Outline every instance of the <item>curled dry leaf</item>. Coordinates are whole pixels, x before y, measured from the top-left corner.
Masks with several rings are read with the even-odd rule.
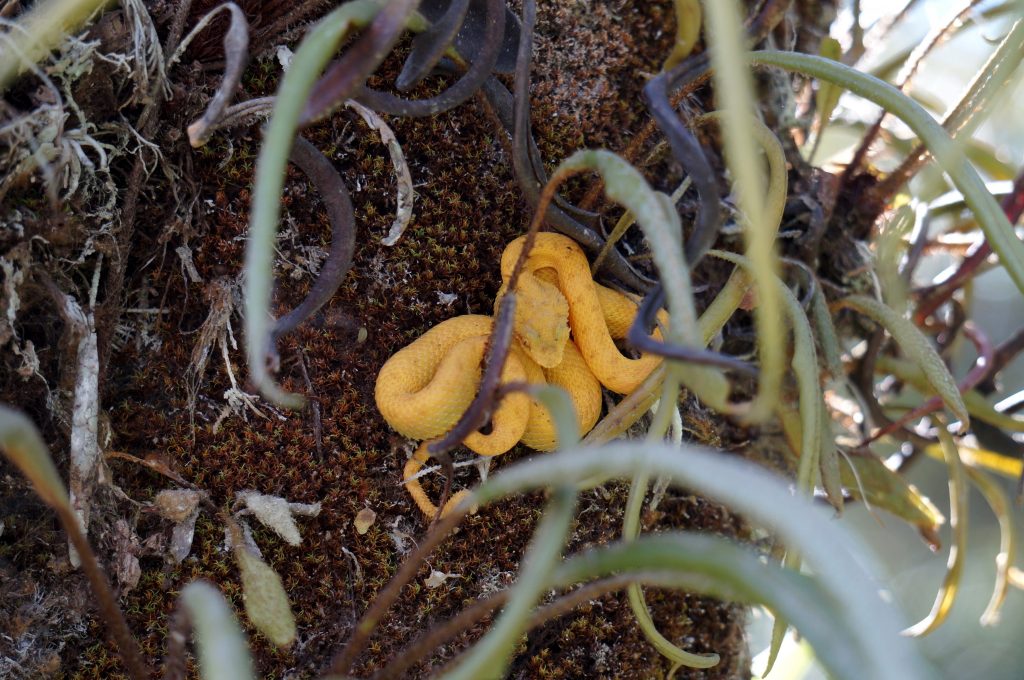
[[[374,523],[376,519],[376,514],[372,509],[364,508],[355,516],[354,525],[356,530],[360,535],[364,535]]]
[[[141,554],[151,556],[161,556],[165,554],[168,548],[166,536],[160,531],[149,536],[141,545]]]
[[[233,2],[226,2],[206,14],[180,44],[171,60],[172,63],[181,57],[185,49],[194,37],[206,27],[215,16],[223,11],[227,11],[231,18],[230,26],[223,38],[225,66],[223,79],[215,94],[211,99],[202,117],[189,125],[187,130],[190,143],[195,149],[205,145],[235,93],[248,60],[249,54],[248,46],[249,42],[248,23],[241,8]]]
[[[383,118],[373,111],[353,100],[349,100],[344,104],[355,111],[369,127],[377,131],[388,150],[394,170],[397,184],[396,195],[396,216],[387,236],[381,240],[382,245],[391,246],[396,244],[413,217],[414,190],[409,167],[401,147],[393,131]]]
[[[188,489],[170,489],[159,492],[153,502],[153,506],[161,516],[174,523],[168,548],[167,555],[173,563],[177,564],[183,561],[190,553],[194,536],[195,525],[200,511],[199,503],[202,498],[202,492]]]
[[[181,523],[189,517],[197,507],[201,499],[201,493],[195,490],[183,489],[168,489],[158,493],[153,502],[153,506],[161,516],[175,523]]]
[[[127,593],[136,587],[142,574],[138,556],[141,549],[139,538],[124,519],[118,519],[114,526],[114,569],[117,580],[121,587],[121,594]]]
[[[432,570],[430,575],[424,580],[424,584],[431,589],[436,588],[443,584],[448,578],[458,578],[462,576],[459,574],[446,573],[436,570]]]
[[[301,536],[293,518],[295,514],[310,516],[315,516],[319,514],[321,507],[319,503],[310,504],[290,503],[284,499],[276,496],[260,494],[254,491],[247,490],[238,493],[239,498],[250,512],[263,524],[275,532],[290,545],[295,546],[301,544]]]
[[[229,518],[230,521],[224,526],[225,536],[225,548],[228,550],[234,550],[240,546],[244,546],[250,553],[262,559],[262,552],[254,540],[250,526],[243,520],[237,520]]]
[[[170,548],[168,553],[174,563],[181,563],[190,553],[194,535],[195,525],[200,512],[197,506],[184,520],[174,526],[172,532]]]

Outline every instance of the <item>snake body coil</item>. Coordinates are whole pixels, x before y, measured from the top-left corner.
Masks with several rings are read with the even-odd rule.
[[[614,341],[624,339],[637,312],[637,302],[593,281],[584,251],[572,240],[559,234],[539,233],[527,259],[516,291],[519,298],[514,327],[515,340],[502,371],[502,382],[550,383],[565,389],[574,404],[580,432],[590,431],[601,413],[601,385],[616,393],[629,393],[662,361],[660,357],[645,354],[634,360],[622,354]],[[444,321],[392,356],[379,371],[375,391],[376,404],[385,419],[397,432],[414,439],[427,440],[440,437],[453,427],[476,395],[479,385],[486,346],[493,324],[492,316],[466,315]],[[519,391],[505,397],[492,415],[490,433],[475,432],[464,441],[467,447],[483,456],[502,454],[520,442],[539,451],[554,450],[558,442],[553,420],[544,406]],[[405,474],[410,492],[425,514],[433,516],[437,511],[413,477],[429,455],[422,445],[406,466]],[[500,301],[525,241],[523,236],[510,243],[500,259],[504,284],[497,297]]]

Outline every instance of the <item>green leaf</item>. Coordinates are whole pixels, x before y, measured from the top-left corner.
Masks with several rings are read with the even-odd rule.
[[[354,0],[335,9],[307,32],[294,55],[289,69],[283,77],[274,101],[273,111],[257,161],[244,268],[245,337],[249,369],[253,381],[264,396],[279,406],[300,409],[305,403],[303,396],[286,392],[273,380],[266,366],[270,332],[269,311],[273,281],[274,251],[286,168],[301,114],[314,84],[339,45],[354,26],[366,24],[375,16],[381,3],[373,0]]]
[[[220,591],[212,584],[202,581],[192,582],[181,591],[180,600],[188,615],[193,627],[198,653],[200,677],[204,680],[252,680],[256,677],[245,637]]]
[[[837,334],[820,281],[815,280],[815,290],[812,297],[810,310],[813,323],[817,332],[816,338],[824,357],[826,366],[833,380],[841,380],[846,376],[842,361],[842,352]]]
[[[864,567],[878,569],[867,548],[843,526],[832,521],[807,499],[795,497],[789,491],[789,482],[752,463],[692,446],[673,447],[648,443],[617,443],[599,447],[567,450],[521,462],[494,475],[474,492],[471,501],[482,505],[515,493],[547,487],[552,481],[597,485],[613,478],[630,478],[640,474],[670,478],[674,483],[722,503],[756,523],[774,530],[787,547],[799,553],[815,574],[818,585],[848,621],[849,636],[844,641],[860,663],[837,671],[837,677],[911,680],[934,677],[914,644],[899,635],[902,617],[879,598],[878,587]]]
[[[37,494],[45,502],[53,508],[71,513],[72,511],[66,487],[51,458],[47,448],[34,424],[25,415],[6,406],[0,405],[0,448],[12,462],[28,478]]]
[[[518,638],[525,629],[534,606],[547,588],[547,582],[562,553],[576,505],[576,490],[564,485],[556,488],[551,503],[546,510],[523,559],[519,574],[508,603],[491,629],[457,664],[454,670],[446,675],[447,680],[476,680],[502,677]]]
[[[735,186],[742,212],[747,255],[752,263],[752,275],[757,288],[757,303],[755,318],[760,364],[760,376],[757,394],[744,417],[751,422],[761,422],[769,417],[777,400],[785,370],[783,308],[774,280],[778,277],[779,265],[774,242],[779,225],[770,223],[765,202],[766,181],[755,151],[753,83],[736,0],[718,0],[705,3],[707,38],[710,46],[716,94],[723,112],[725,155]]]
[[[820,137],[837,105],[843,90],[832,82],[826,81],[821,83],[816,94],[815,102],[816,106],[816,115],[818,119],[818,136]],[[838,40],[830,37],[824,37],[821,42],[819,50],[819,55],[824,58],[839,62],[842,56],[842,49]]]
[[[625,207],[633,214],[651,245],[651,252],[666,294],[669,312],[668,337],[671,341],[692,347],[703,347],[696,314],[689,271],[682,253],[682,227],[677,211],[665,195],[654,191],[640,173],[624,159],[606,150],[581,150],[573,154],[559,165],[545,189],[545,194],[574,174],[587,170],[598,171],[603,178],[608,198]],[[719,410],[726,410],[730,384],[720,371],[703,366],[685,364],[678,366],[683,382],[706,403]]]
[[[899,118],[916,133],[965,197],[988,241],[1020,291],[1024,293],[1024,244],[1017,237],[1005,215],[967,159],[961,147],[955,144],[943,127],[916,103],[890,84],[839,63],[816,56],[790,52],[758,51],[750,55],[755,64],[771,65],[827,80],[872,101]],[[1017,22],[1005,40],[1024,45],[1024,22]]]
[[[931,345],[927,337],[910,321],[891,308],[868,296],[852,295],[833,303],[835,308],[851,308],[867,316],[887,330],[907,355],[923,372],[931,388],[940,396],[947,407],[960,420],[960,433],[966,432],[969,427],[970,416],[958,386],[942,359]]]
[[[840,514],[844,507],[843,486],[839,451],[831,427],[831,418],[826,406],[819,410],[821,437],[820,467],[821,481],[827,497],[830,503]]]
[[[881,508],[922,529],[927,534],[933,534],[945,520],[938,508],[914,486],[886,466],[883,461],[872,456],[860,455],[853,455],[846,457],[841,457],[840,470],[843,486],[856,498],[863,498],[869,506]]]
[[[289,647],[296,637],[296,623],[280,577],[273,569],[243,545],[236,543],[234,550],[235,559],[241,576],[244,603],[247,616],[254,626],[274,644],[280,647]]]
[[[569,559],[556,571],[553,579],[558,586],[599,578],[614,573],[637,573],[638,580],[650,585],[683,589],[735,602],[765,605],[784,616],[798,628],[816,650],[818,659],[838,678],[884,677],[861,675],[863,662],[849,640],[854,636],[844,612],[813,579],[762,560],[758,554],[720,537],[677,532],[642,537],[634,541],[591,549]]]
[[[908,307],[907,285],[900,272],[900,265],[906,250],[906,239],[913,228],[915,220],[914,210],[908,205],[903,205],[882,225],[876,244],[876,270],[880,291],[886,304],[901,315],[906,314]]]
[[[720,663],[720,655],[715,653],[701,654],[689,652],[675,645],[661,634],[653,620],[639,584],[634,583],[627,588],[627,596],[630,607],[647,641],[663,656],[678,666],[693,668],[710,668]],[[649,477],[645,474],[638,474],[632,482],[624,515],[623,530],[623,539],[627,542],[635,540],[640,531],[640,515],[642,504],[648,488]]]
[[[287,647],[294,641],[296,634],[296,625],[285,590],[278,574],[258,556],[255,547],[250,547],[246,533],[238,522],[229,516],[225,518],[233,552],[241,577],[245,610],[250,622],[274,644],[281,647]]]
[[[676,27],[676,33],[672,51],[663,64],[662,70],[667,71],[685,59],[693,50],[699,37],[702,21],[702,14],[700,0],[674,0]]]
[[[978,390],[968,390],[961,395],[971,417],[1002,429],[1012,432],[1024,432],[1024,419],[1017,418],[1010,414],[997,411]],[[925,375],[919,366],[910,361],[881,354],[876,361],[876,373],[891,374],[922,392],[928,392],[931,386]]]

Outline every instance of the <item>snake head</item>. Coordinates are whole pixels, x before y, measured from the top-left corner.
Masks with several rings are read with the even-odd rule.
[[[560,364],[569,338],[569,326],[568,322],[569,308],[568,302],[557,286],[526,271],[521,277],[517,289],[517,303],[514,332],[516,338],[530,357],[541,367],[550,368]],[[502,296],[504,289],[499,294],[496,308]]]

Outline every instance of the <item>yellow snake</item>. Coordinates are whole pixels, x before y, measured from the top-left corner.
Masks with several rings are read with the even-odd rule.
[[[601,385],[616,393],[631,393],[661,361],[660,356],[642,355],[636,360],[623,355],[614,342],[625,337],[638,309],[635,301],[593,281],[584,251],[570,238],[555,233],[538,233],[518,283],[514,341],[502,373],[502,382],[550,383],[564,388],[574,404],[580,432],[590,431],[601,412]],[[492,316],[466,315],[444,321],[392,356],[379,371],[374,394],[379,411],[392,428],[411,439],[430,440],[444,435],[456,424],[477,393],[486,346],[493,326]],[[549,451],[557,447],[557,435],[552,418],[544,406],[519,391],[504,398],[493,414],[490,433],[474,432],[463,442],[479,455],[494,456],[505,452],[520,442],[536,450]],[[403,472],[411,496],[426,515],[432,517],[438,512],[415,477],[429,456],[424,442],[408,461]],[[499,303],[526,240],[523,236],[509,243],[501,258],[502,286],[495,304]],[[454,495],[444,510],[458,502],[462,494]]]

